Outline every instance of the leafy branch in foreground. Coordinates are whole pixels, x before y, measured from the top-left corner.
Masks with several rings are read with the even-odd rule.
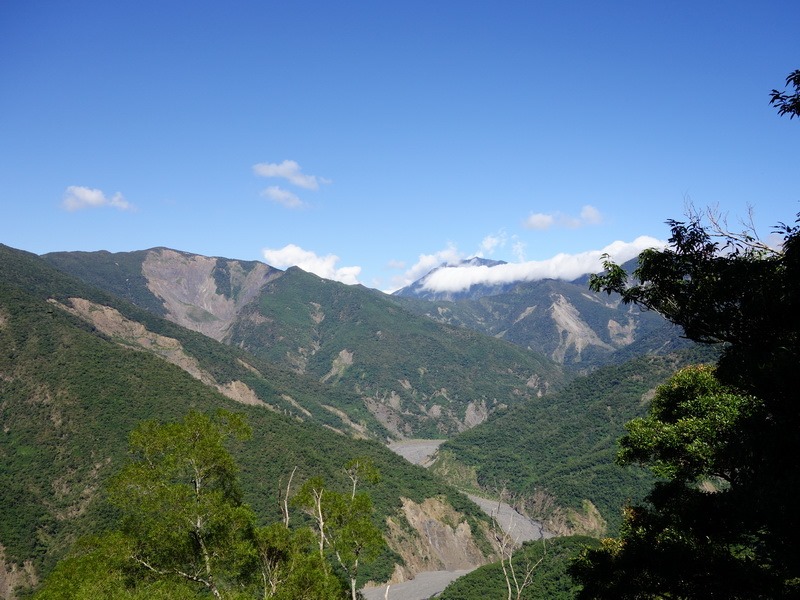
[[[682,370],[658,390],[647,417],[629,422],[619,455],[621,464],[639,463],[665,479],[656,484],[644,505],[627,508],[620,539],[606,541],[601,549],[587,551],[573,567],[573,573],[584,586],[581,598],[789,598],[800,594],[800,518],[795,497],[800,484],[800,404],[796,401],[800,382],[800,227],[781,224],[776,230],[784,239],[776,249],[749,242],[748,234],[723,236],[721,245],[697,217],[687,223],[671,221],[672,234],[668,249],[643,251],[632,284],[622,268],[607,260],[605,273],[590,279],[592,289],[620,293],[624,301],[655,310],[683,328],[686,336],[695,341],[721,344],[723,351],[716,367],[701,366]]]
[[[770,94],[770,104],[777,108],[780,116],[788,114],[791,120],[796,116],[800,117],[800,70],[794,70],[786,79],[786,87],[793,86],[795,91],[789,94],[773,89]]]

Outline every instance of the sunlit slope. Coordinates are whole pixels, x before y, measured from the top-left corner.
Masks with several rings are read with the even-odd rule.
[[[370,455],[383,475],[382,481],[369,489],[377,508],[376,518],[385,528],[387,516],[402,523],[405,507],[432,498],[454,507],[461,518],[471,521],[477,536],[481,517],[476,507],[419,468],[414,467],[376,442],[357,439],[321,426],[312,417],[303,421],[262,404],[243,404],[158,354],[105,334],[88,320],[66,309],[74,305],[68,299],[89,297],[100,306],[104,295],[65,277],[34,256],[2,247],[0,298],[0,410],[3,428],[0,437],[0,543],[4,548],[8,569],[29,562],[36,576],[44,575],[80,535],[100,530],[114,519],[103,495],[104,482],[122,463],[129,433],[143,419],[171,420],[180,418],[191,409],[210,411],[220,408],[245,413],[254,431],[252,439],[231,447],[240,466],[246,498],[264,522],[279,518],[278,489],[297,466],[296,483],[315,474],[344,486],[342,466],[353,457]],[[213,370],[214,350],[224,359],[232,349],[197,334],[186,331],[185,346],[209,344],[201,362],[218,376],[231,367],[224,364]],[[389,553],[375,565],[376,577],[388,576],[400,555]],[[164,321],[159,331],[178,335],[180,328]],[[147,328],[158,329],[159,319],[152,317]],[[280,394],[282,381],[270,381]],[[125,308],[128,318],[135,311]],[[239,350],[243,362],[248,356]]]
[[[461,485],[476,484],[488,490],[506,489],[510,494],[518,496],[532,516],[543,519],[551,530],[558,533],[588,533],[596,535],[616,531],[621,521],[621,509],[626,501],[641,499],[653,483],[646,471],[630,467],[624,469],[614,463],[617,439],[625,433],[624,424],[633,418],[645,414],[654,388],[666,379],[678,368],[686,364],[714,360],[708,349],[690,349],[666,355],[639,357],[623,364],[604,367],[587,376],[576,379],[559,392],[510,410],[471,430],[454,437],[441,446],[434,469]]]
[[[282,272],[258,263],[203,257],[161,248],[122,255],[103,253],[63,253],[47,255],[46,260],[111,292],[126,291],[122,281],[131,280],[128,298],[149,311],[155,301],[169,319],[243,349],[269,363],[306,375],[334,390],[359,397],[360,406],[345,409],[347,418],[366,423],[365,410],[382,425],[368,430],[382,435],[384,429],[393,437],[449,435],[480,423],[497,409],[536,398],[559,387],[565,379],[560,365],[540,354],[463,328],[451,327],[407,311],[392,298],[360,286],[349,286],[320,278],[295,268]]]

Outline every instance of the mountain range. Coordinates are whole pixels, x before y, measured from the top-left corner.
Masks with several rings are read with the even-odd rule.
[[[563,533],[587,532],[599,534],[611,527],[632,483],[611,474],[614,441],[626,417],[644,412],[648,391],[691,351],[674,330],[655,314],[644,313],[588,290],[584,282],[549,280],[519,283],[499,289],[481,288],[447,300],[426,295],[422,281],[392,296],[359,286],[347,286],[292,268],[282,271],[260,262],[201,256],[165,248],[122,253],[62,252],[38,256],[0,245],[0,409],[3,419],[0,482],[0,597],[11,598],[13,585],[34,586],[81,535],[102,528],[113,516],[103,497],[103,482],[121,466],[128,432],[142,419],[176,419],[189,410],[222,407],[244,412],[253,425],[254,439],[235,448],[248,501],[264,519],[277,517],[278,482],[297,466],[303,477],[341,478],[341,466],[353,456],[371,455],[385,478],[371,493],[390,549],[366,574],[378,581],[438,568],[461,568],[458,556],[441,552],[446,539],[476,567],[493,556],[486,516],[447,483],[487,490],[497,486],[515,460],[525,466],[547,454],[550,468],[521,469],[512,491],[532,497],[544,490],[553,510],[529,509]],[[412,437],[449,438],[432,472],[411,465],[385,449],[385,442]],[[592,377],[639,382],[628,396],[606,383],[588,400]],[[576,519],[589,513],[585,500],[598,512],[597,526],[579,526]],[[474,453],[475,445],[511,447],[505,452]],[[551,446],[535,441],[549,430],[559,432]],[[621,380],[612,370],[628,364]],[[509,445],[507,435],[518,430],[517,442]]]

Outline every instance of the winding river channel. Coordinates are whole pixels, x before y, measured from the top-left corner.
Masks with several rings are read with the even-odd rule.
[[[413,580],[388,586],[368,587],[362,590],[366,600],[426,600],[441,592],[452,581],[470,572],[468,569],[457,571],[434,571],[419,573]],[[551,536],[549,532],[544,530],[542,524],[523,515],[511,506],[502,502],[469,494],[468,497],[490,516],[494,516],[501,527],[519,543]],[[413,463],[427,467],[431,464],[433,455],[444,440],[409,439],[395,442],[389,445],[390,449]]]

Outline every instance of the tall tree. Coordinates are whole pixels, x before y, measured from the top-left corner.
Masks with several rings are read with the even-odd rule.
[[[248,539],[252,532],[253,514],[242,502],[236,479],[237,468],[224,443],[227,436],[243,438],[250,434],[242,418],[230,413],[219,413],[214,419],[201,413],[190,412],[182,422],[165,424],[149,421],[142,424],[130,435],[131,461],[114,480],[110,488],[110,499],[123,513],[122,530],[135,540],[132,557],[140,565],[158,575],[178,577],[202,585],[217,599],[245,567]]]
[[[139,425],[130,436],[130,461],[109,485],[109,499],[121,512],[120,530],[82,541],[72,556],[56,566],[36,598],[43,600],[87,600],[101,597],[123,600],[212,597],[220,600],[258,598],[279,600],[312,599],[326,600],[347,598],[345,584],[313,549],[314,533],[308,528],[290,530],[284,522],[257,528],[253,511],[242,501],[237,481],[237,466],[225,446],[230,437],[247,438],[250,429],[239,415],[220,410],[214,417],[192,411],[181,422],[161,424],[150,420]]]
[[[800,381],[800,227],[780,225],[783,242],[777,249],[760,242],[751,230],[735,235],[713,224],[706,226],[696,214],[687,222],[672,221],[669,248],[642,252],[632,283],[621,267],[607,260],[605,273],[591,279],[592,289],[619,293],[625,302],[656,310],[683,328],[686,336],[698,342],[721,344],[723,349],[716,368],[695,368],[680,372],[656,394],[648,417],[628,424],[628,435],[622,439],[619,462],[646,464],[664,479],[649,495],[645,504],[627,509],[621,538],[607,541],[603,549],[587,552],[574,568],[588,598],[767,598],[796,597],[800,592],[800,518],[796,509],[800,478],[800,403],[796,402]]]
[[[322,559],[327,549],[331,553],[349,581],[351,600],[357,600],[357,581],[360,568],[364,562],[375,559],[385,544],[379,529],[372,521],[373,506],[369,495],[356,489],[359,481],[379,481],[379,473],[370,459],[361,458],[349,461],[345,466],[344,470],[351,482],[350,493],[342,493],[329,488],[320,477],[308,479],[299,490],[295,500],[315,522],[319,555]]]

